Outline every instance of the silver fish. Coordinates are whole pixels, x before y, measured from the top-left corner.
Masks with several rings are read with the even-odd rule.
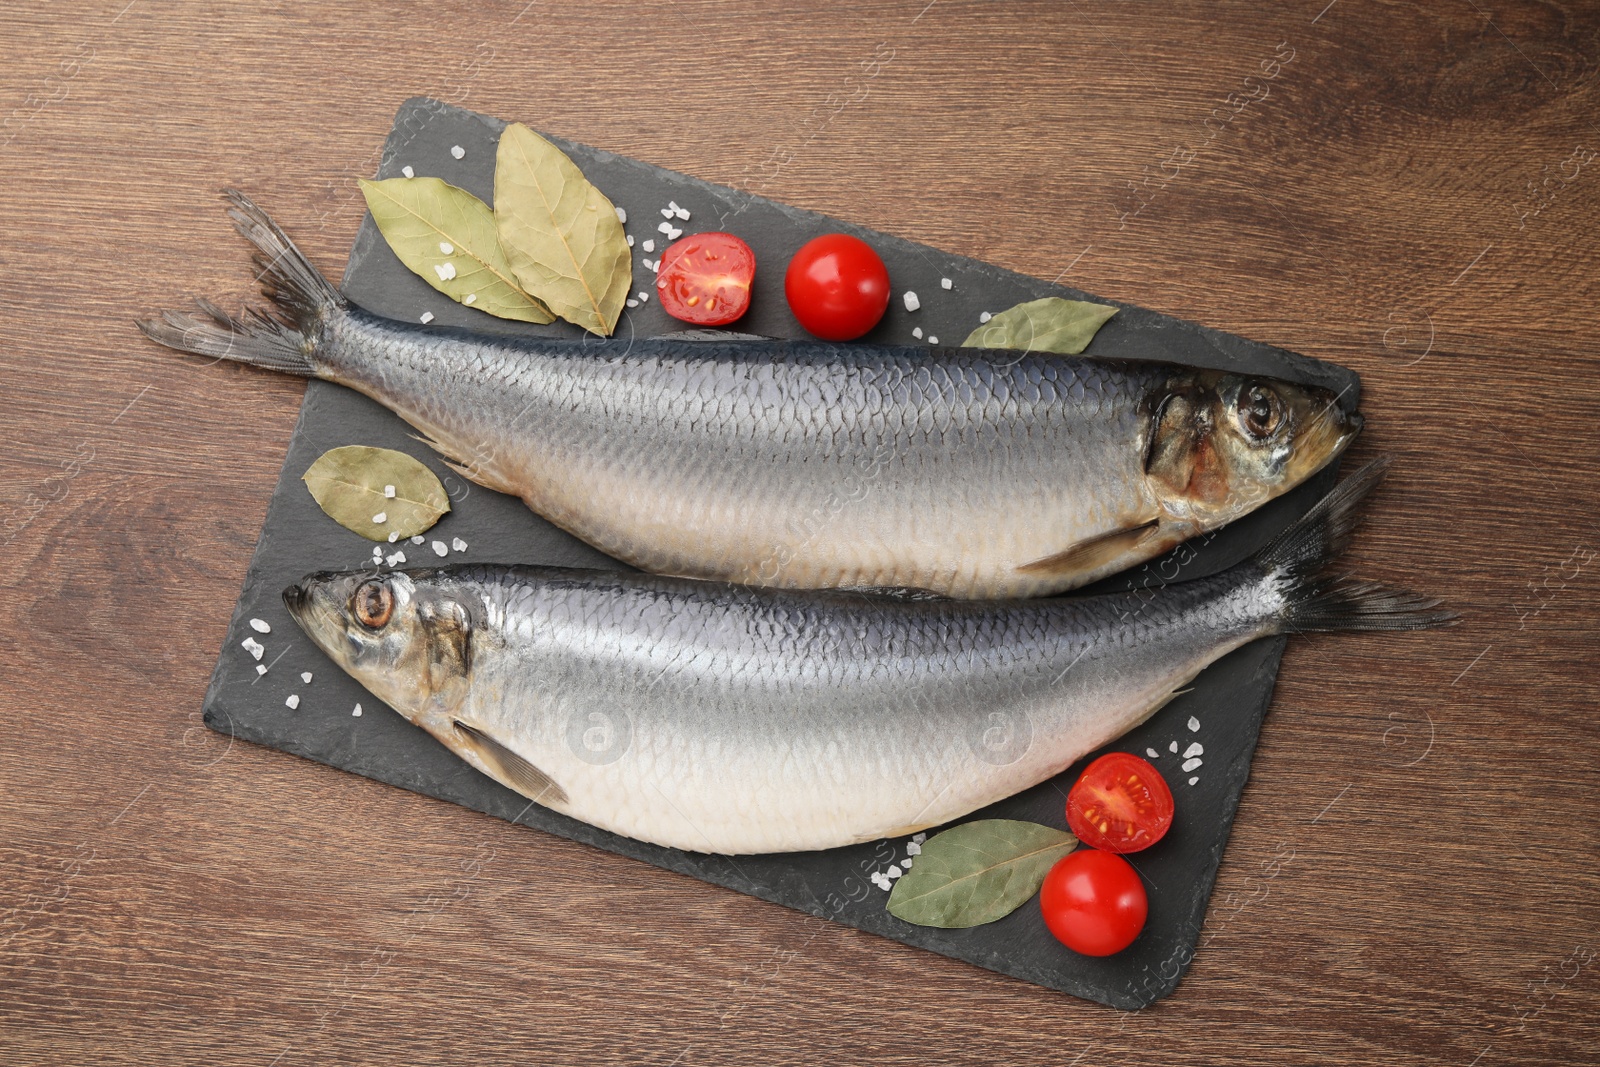
[[[1071,589],[1151,558],[1198,534],[1213,530],[1301,483],[1346,448],[1362,424],[1326,390],[1174,365],[984,350],[778,341],[574,341],[490,336],[381,319],[346,302],[256,204],[233,192],[231,216],[260,251],[255,258],[276,314],[237,319],[202,301],[200,317],[173,312],[139,324],[149,337],[172,348],[341,383],[382,403],[422,432],[468,479],[521,498],[533,511],[611,556],[653,573],[789,588],[912,587],[969,599],[1035,596]]]
[[[1373,466],[1345,482],[1256,557],[1220,575],[1137,594],[989,602],[763,589],[623,573],[495,566],[312,575],[283,594],[298,625],[343,669],[478,770],[535,801],[616,834],[691,851],[731,854],[822,849],[906,834],[950,821],[1045,780],[1142,722],[1224,653],[1266,635],[1299,631],[1416,629],[1449,621],[1437,601],[1360,582],[1326,580],[1318,575],[1349,535],[1356,503],[1382,474]]]

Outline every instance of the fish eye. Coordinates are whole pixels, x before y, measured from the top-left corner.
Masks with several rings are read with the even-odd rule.
[[[394,597],[386,582],[380,579],[372,579],[358,587],[352,598],[352,610],[357,620],[364,626],[373,630],[381,629],[390,619],[394,606]]]
[[[1255,440],[1264,440],[1274,435],[1284,422],[1284,404],[1276,392],[1265,385],[1254,384],[1241,391],[1237,405],[1236,416],[1238,423],[1247,436]]]

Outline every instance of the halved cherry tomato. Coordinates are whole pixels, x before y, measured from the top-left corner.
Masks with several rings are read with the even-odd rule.
[[[1082,841],[1091,847],[1117,853],[1130,853],[1149,847],[1161,839],[1169,829],[1174,815],[1174,799],[1169,787],[1157,769],[1146,760],[1128,753],[1114,752],[1101,757],[1087,767],[1069,793],[1066,814],[1070,829]]]
[[[1089,956],[1107,956],[1123,950],[1139,936],[1148,915],[1148,899],[1138,873],[1120,856],[1094,849],[1078,849],[1059,860],[1046,876],[1040,891],[1041,914],[1052,934],[1070,949]]]
[[[888,272],[881,258],[867,243],[855,237],[838,233],[820,236],[803,245],[788,264],[784,288],[790,308],[805,329],[823,340],[843,341],[858,338],[877,325],[886,310],[890,296]]]
[[[755,268],[755,257],[749,246],[736,236],[722,232],[706,232],[682,238],[663,251],[655,288],[663,309],[675,318],[697,325],[715,326],[726,325],[740,318],[748,309]]]

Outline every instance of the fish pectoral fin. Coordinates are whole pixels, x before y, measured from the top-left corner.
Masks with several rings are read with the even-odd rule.
[[[1114,531],[1091,538],[1062,552],[1023,564],[1018,569],[1019,573],[1036,574],[1087,572],[1096,570],[1111,563],[1156,535],[1160,524],[1160,519],[1153,519],[1139,526]]]
[[[485,763],[496,769],[498,779],[528,798],[543,804],[564,803],[569,799],[567,793],[544,772],[476,726],[454,719],[452,723],[460,741],[472,749]]]

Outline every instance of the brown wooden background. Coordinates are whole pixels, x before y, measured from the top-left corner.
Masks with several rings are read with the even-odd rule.
[[[4,406],[0,501],[0,1060],[9,1063],[1151,1063],[1536,1064],[1591,1061],[1600,1032],[1596,623],[1600,613],[1596,214],[1600,209],[1600,14],[1596,5],[1502,0],[1119,3],[631,3],[612,7],[502,0],[327,4],[7,0],[0,25],[0,345]],[[233,367],[200,368],[143,342],[131,319],[188,295],[245,296],[246,258],[213,193],[225,183],[258,192],[312,256],[337,274],[360,218],[358,192],[401,100],[423,92],[653,162],[1352,366],[1366,379],[1369,428],[1354,459],[1388,451],[1398,461],[1354,553],[1364,572],[1446,594],[1467,616],[1457,630],[1406,637],[1316,637],[1292,643],[1191,973],[1170,1001],[1121,1014],[203,730],[199,704],[295,418],[301,384]]]

